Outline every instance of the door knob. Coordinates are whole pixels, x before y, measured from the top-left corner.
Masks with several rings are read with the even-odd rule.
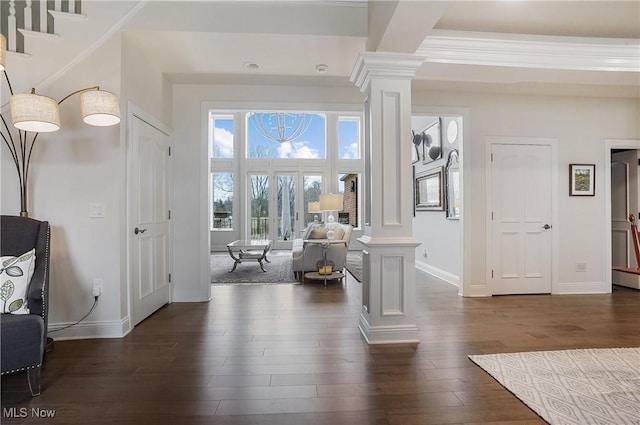
[[[147,229],[139,229],[137,226],[134,230],[134,234],[136,234],[136,235],[140,233],[141,234],[147,231]]]
[[[548,224],[545,224],[542,228],[546,230],[548,230],[552,228],[552,226]]]

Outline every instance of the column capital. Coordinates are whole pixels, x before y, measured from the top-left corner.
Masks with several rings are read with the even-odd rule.
[[[425,61],[425,57],[420,55],[388,52],[360,52],[356,60],[350,79],[362,92],[366,91],[372,78],[381,78],[404,79],[411,80],[415,76],[417,71]]]

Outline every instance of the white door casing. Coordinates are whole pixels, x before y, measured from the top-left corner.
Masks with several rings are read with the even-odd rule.
[[[488,201],[489,209],[488,256],[488,273],[489,290],[491,294],[527,294],[552,292],[552,237],[553,233],[552,212],[552,148],[548,145],[520,144],[503,144],[495,143],[490,145],[491,153],[490,187]]]
[[[171,236],[169,214],[169,131],[158,128],[163,126],[159,123],[149,124],[152,120],[147,117],[142,118],[137,114],[130,114],[128,157],[129,164],[128,195],[128,223],[127,230],[129,251],[128,258],[129,263],[130,315],[134,326],[158,309],[169,302],[171,298],[171,285],[169,281]]]

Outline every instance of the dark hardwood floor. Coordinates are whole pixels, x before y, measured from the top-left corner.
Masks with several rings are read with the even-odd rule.
[[[59,341],[45,359],[42,396],[31,398],[22,373],[2,378],[2,423],[35,424],[258,424],[262,425],[455,424],[544,424],[533,412],[467,358],[468,354],[599,347],[640,346],[640,291],[616,287],[611,295],[551,296],[505,296],[489,298],[464,298],[457,296],[457,288],[419,273],[416,293],[421,343],[417,345],[366,346],[357,328],[362,286],[350,277],[345,285],[308,282],[303,285],[215,286],[211,303],[177,303],[164,307],[122,339]],[[8,407],[27,408],[27,417],[20,419],[7,417]],[[35,418],[32,408],[40,412],[55,410],[55,418]]]

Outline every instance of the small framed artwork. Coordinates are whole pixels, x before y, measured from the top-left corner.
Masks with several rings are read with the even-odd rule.
[[[570,196],[595,196],[595,164],[570,164]]]
[[[443,166],[435,169],[427,171],[416,176],[415,181],[415,207],[416,211],[444,211],[443,192]]]
[[[412,144],[411,150],[412,154],[411,156],[412,164],[414,164],[419,161],[421,157],[420,154],[420,147],[422,143],[422,136],[421,134],[417,134],[413,131]]]
[[[415,166],[416,165],[412,166],[412,181],[414,181],[413,190],[414,201],[413,210],[413,217],[417,216],[416,215],[416,205],[415,201],[416,197],[416,188],[415,179],[416,175]]]
[[[442,119],[439,117],[435,122],[425,129],[422,133],[422,163],[426,164],[442,158],[441,128]]]

